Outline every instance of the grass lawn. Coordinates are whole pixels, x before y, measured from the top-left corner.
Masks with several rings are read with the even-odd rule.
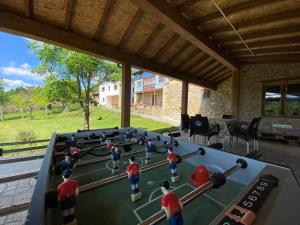
[[[34,111],[32,120],[29,119],[27,113],[24,119],[20,118],[18,114],[10,114],[5,116],[6,120],[4,122],[0,122],[0,143],[19,141],[18,134],[21,131],[33,131],[34,139],[46,139],[50,138],[53,132],[60,133],[76,131],[79,129],[83,129],[83,118],[81,110],[76,110],[69,112],[61,113],[53,109],[47,119],[44,111]],[[90,125],[90,129],[105,128],[120,126],[120,112],[110,110],[96,107],[91,107]],[[141,116],[131,116],[131,127],[143,128],[149,131],[173,127],[170,124],[140,117]],[[99,116],[103,119],[98,120]]]

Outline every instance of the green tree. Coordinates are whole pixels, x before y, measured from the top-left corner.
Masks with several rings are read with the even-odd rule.
[[[73,80],[67,77],[68,78],[61,78],[52,74],[45,79],[44,92],[45,93],[47,97],[49,102],[53,103],[55,102],[59,102],[63,105],[64,109],[64,112],[68,110],[68,107],[70,103],[72,103],[76,102],[76,82]]]
[[[10,96],[10,101],[20,112],[21,117],[24,118],[24,109],[26,106],[26,102],[20,93],[16,93]]]
[[[46,118],[48,115],[48,107],[49,103],[50,103],[46,94],[44,90],[45,89],[41,87],[37,87],[32,90],[31,90],[30,94],[30,98],[34,106],[40,107],[44,107],[45,108],[45,112]]]
[[[0,80],[0,115],[1,121],[4,121],[4,113],[5,107],[8,103],[8,96],[6,92],[5,91],[5,83],[3,79],[1,77]]]
[[[76,100],[82,108],[84,121],[84,128],[89,130],[90,126],[89,122],[90,112],[89,105],[92,98],[91,87],[94,82],[99,83],[107,80],[120,79],[120,70],[117,65],[95,57],[62,48],[48,44],[42,44],[38,42],[31,42],[29,46],[34,54],[36,54],[40,61],[40,65],[33,70],[42,75],[47,75],[52,74],[61,77],[68,78],[75,81],[76,85],[76,93],[77,97]]]

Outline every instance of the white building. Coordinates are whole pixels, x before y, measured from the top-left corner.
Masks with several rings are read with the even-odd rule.
[[[119,82],[105,82],[99,86],[99,106],[104,106],[109,107],[116,108],[120,106],[120,101],[121,87],[121,83]]]
[[[104,106],[114,108],[120,107],[121,101],[121,82],[103,82],[99,87],[99,106]],[[133,104],[134,100],[134,89],[133,84],[132,82],[131,89],[131,104]]]

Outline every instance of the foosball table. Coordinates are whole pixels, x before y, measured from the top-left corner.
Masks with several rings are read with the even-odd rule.
[[[48,225],[63,224],[104,225],[165,224],[179,211],[173,212],[170,205],[170,216],[163,207],[162,198],[165,194],[162,190],[161,182],[167,183],[167,193],[174,193],[181,205],[179,210],[181,218],[186,225],[265,225],[300,225],[300,189],[292,170],[286,167],[252,159],[220,150],[194,144],[176,138],[181,134],[175,131],[166,135],[133,128],[124,128],[120,129],[114,128],[93,130],[53,135],[50,142],[40,170],[30,206],[26,224],[35,225],[39,224]],[[70,180],[74,181],[74,190],[69,186],[65,188],[57,187],[61,184],[71,184]],[[72,201],[65,202],[65,196],[69,196]]]

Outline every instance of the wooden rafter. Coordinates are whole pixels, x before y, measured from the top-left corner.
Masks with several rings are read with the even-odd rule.
[[[215,68],[214,68],[210,71],[209,71],[204,75],[201,77],[202,80],[209,79],[213,77],[217,74],[224,70],[226,70],[226,66],[225,68],[222,64],[221,66],[219,66]]]
[[[119,63],[131,65],[137,68],[168,76],[177,79],[182,80],[212,89],[215,89],[215,86],[188,75],[165,66],[151,61],[128,53],[92,40],[88,39],[84,37],[47,24],[30,19],[4,12],[0,12],[0,30],[6,32],[31,38],[41,41],[67,48],[95,56],[105,58]]]
[[[299,62],[300,60],[300,54],[298,53],[289,53],[289,54],[271,55],[267,57],[265,56],[243,56],[239,57],[239,61],[248,62],[275,62],[275,61],[279,62],[281,61],[286,62],[290,60],[291,61],[295,60]]]
[[[214,83],[217,85],[224,82],[225,81],[232,77],[233,76],[229,73],[230,74],[227,74],[223,77],[222,78],[215,81]]]
[[[199,55],[199,59],[198,59],[191,64],[187,66],[182,66],[181,70],[179,71],[184,71],[188,68],[193,68],[200,64],[201,63],[209,57],[205,54],[207,53],[201,52]]]
[[[219,71],[214,73],[207,77],[205,79],[210,81],[218,79],[220,77],[224,76],[224,74],[227,74],[229,70],[225,68],[226,69],[219,70]]]
[[[259,40],[255,42],[248,43],[249,47],[251,47],[252,50],[260,48],[268,48],[274,46],[284,46],[300,44],[300,34],[299,37],[291,37],[279,39],[263,40]],[[237,44],[239,45],[232,46],[230,49],[232,52],[236,52],[246,50],[243,44]]]
[[[183,16],[173,7],[166,1],[139,0],[130,0],[135,4],[146,11],[150,13],[163,23],[169,28],[194,45],[227,67],[233,70],[238,70],[238,65],[233,59],[230,55],[226,55],[217,45],[216,43],[211,40],[202,32],[190,22],[187,18]]]
[[[300,31],[300,25],[295,25],[297,26],[288,26],[276,28],[248,33],[242,34],[244,40],[248,41],[253,39],[264,38],[268,38],[270,37],[275,38],[276,36],[280,36],[294,33],[298,31]],[[237,41],[241,41],[238,39],[234,39],[237,37],[236,36],[233,32],[232,35],[228,35],[228,36],[220,38],[223,44],[224,43],[227,47],[227,45],[231,45],[232,42],[233,46]]]
[[[171,64],[173,61],[175,59],[181,54],[185,52],[190,46],[191,48],[191,44],[188,42],[186,42],[181,48],[177,49],[177,51],[167,60],[165,64]]]
[[[126,44],[128,41],[130,37],[137,27],[138,24],[144,13],[142,9],[138,9],[136,13],[130,23],[125,32],[118,45],[118,48],[123,49]]]
[[[162,48],[157,51],[155,55],[150,59],[152,59],[156,61],[157,61],[157,59],[161,56],[163,52],[167,51],[177,40],[179,37],[179,35],[175,33],[162,47]]]
[[[187,54],[181,62],[177,64],[176,69],[177,67],[180,71],[181,70],[180,68],[182,67],[189,61],[195,57],[199,54],[199,49],[195,48],[197,49],[195,49],[189,54]]]
[[[197,77],[199,77],[203,78],[204,75],[205,77],[205,75],[210,73],[219,66],[220,66],[219,62],[217,61],[213,63],[209,65],[208,65],[204,68],[198,71],[198,69],[195,73],[197,74]]]
[[[228,73],[231,73],[231,70],[230,72],[227,68],[227,70],[225,70],[221,72],[217,75],[210,79],[209,78],[210,82],[216,83],[214,82],[218,82],[218,80],[222,79],[225,75],[226,77]]]
[[[215,61],[216,60],[210,57],[207,57],[207,58],[197,65],[192,69],[190,71],[191,74],[196,74],[202,69],[209,65]]]
[[[296,10],[288,11],[276,14],[269,15],[260,17],[255,19],[250,19],[246,21],[240,22],[233,25],[238,29],[242,29],[247,28],[253,26],[262,25],[270,23],[274,23],[292,19],[299,18],[300,18],[299,11],[299,9]],[[231,27],[227,26],[225,27],[223,27],[215,29],[209,30],[209,32],[216,33],[231,32],[233,31]]]
[[[64,28],[67,30],[69,30],[71,25],[72,16],[72,12],[75,6],[75,2],[77,1],[73,0],[67,0],[67,7],[65,17],[65,21]]]
[[[188,9],[197,4],[201,1],[203,0],[186,0],[186,1],[176,6],[177,10],[181,12],[182,12]]]
[[[277,54],[294,53],[300,53],[300,46],[280,46],[278,47],[271,48],[265,49],[259,49],[253,50],[256,56],[261,55]],[[250,56],[248,52],[246,51],[242,51],[244,52],[237,52],[237,57],[246,56]]]
[[[32,18],[32,10],[33,12],[32,7],[32,0],[24,0],[24,8],[25,16],[29,18]]]
[[[95,35],[95,40],[99,41],[100,40],[101,40],[102,35],[104,31],[107,21],[113,12],[113,9],[115,5],[116,1],[117,0],[106,0],[106,4],[105,5],[104,10],[98,24],[97,29]]]
[[[223,11],[227,16],[227,17],[232,15],[236,13],[239,13],[243,11],[247,11],[253,9],[267,5],[272,4],[279,2],[282,2],[282,0],[256,0],[254,1],[248,1],[222,9]],[[215,12],[214,12],[205,16],[197,18],[192,21],[194,24],[199,25],[205,22],[217,19],[222,18],[222,15],[217,11]]]
[[[159,34],[163,29],[164,27],[164,25],[160,23],[159,22],[153,31],[148,37],[143,44],[137,51],[137,55],[140,55],[144,53],[149,47],[151,43]]]

